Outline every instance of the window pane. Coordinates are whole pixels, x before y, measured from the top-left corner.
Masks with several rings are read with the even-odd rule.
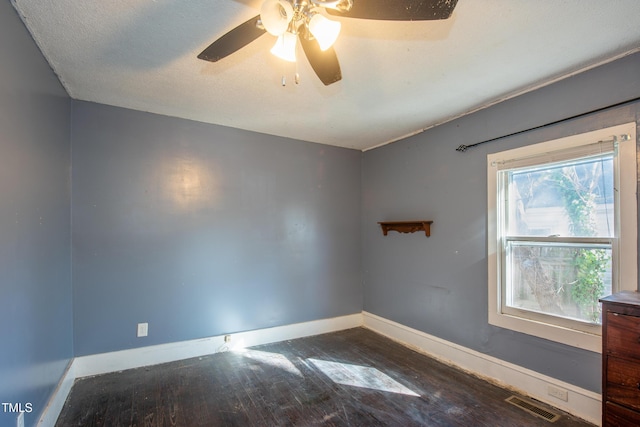
[[[535,167],[505,171],[508,186],[505,223],[507,235],[534,236],[610,237],[614,235],[614,211],[613,154]]]
[[[506,304],[510,307],[568,318],[591,323],[601,323],[601,310],[597,299],[611,293],[611,245],[595,244],[565,244],[518,242],[507,242],[507,277]]]

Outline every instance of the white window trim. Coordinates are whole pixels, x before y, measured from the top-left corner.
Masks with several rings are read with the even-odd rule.
[[[616,236],[618,255],[618,265],[614,274],[614,282],[618,280],[618,290],[637,290],[637,182],[636,159],[636,126],[634,122],[595,131],[544,142],[488,155],[487,160],[488,194],[488,222],[487,226],[488,246],[488,318],[490,324],[572,346],[596,352],[601,352],[601,326],[594,326],[592,333],[577,330],[501,313],[498,250],[497,236],[498,232],[497,216],[498,212],[497,193],[497,163],[512,159],[521,158],[571,148],[621,135],[630,135],[629,140],[618,142],[619,182],[619,222],[616,227]]]

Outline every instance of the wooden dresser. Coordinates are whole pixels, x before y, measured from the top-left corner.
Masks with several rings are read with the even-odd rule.
[[[602,364],[602,419],[603,426],[640,426],[640,292],[625,291],[601,299],[603,307]]]

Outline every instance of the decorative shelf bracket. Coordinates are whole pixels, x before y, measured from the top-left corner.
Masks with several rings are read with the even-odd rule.
[[[424,231],[426,236],[428,237],[431,235],[430,228],[433,221],[394,221],[390,222],[379,222],[382,229],[383,235],[387,235],[389,231],[396,231],[402,233],[411,233],[415,232]]]

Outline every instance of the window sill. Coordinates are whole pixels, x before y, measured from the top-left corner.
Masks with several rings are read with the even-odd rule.
[[[500,327],[535,336],[552,341],[598,353],[602,352],[601,333],[601,325],[593,325],[593,333],[589,333],[572,329],[505,314],[494,312],[489,312],[489,324]]]

